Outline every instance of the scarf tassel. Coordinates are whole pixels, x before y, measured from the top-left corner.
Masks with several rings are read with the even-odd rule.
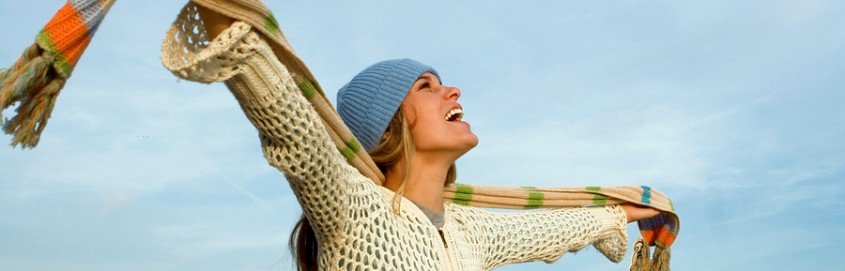
[[[631,265],[629,269],[631,271],[669,271],[670,252],[668,248],[664,248],[658,245],[654,247],[654,255],[651,259],[649,256],[649,246],[641,237],[635,242]]]
[[[58,94],[65,84],[78,60],[87,47],[102,20],[115,0],[68,0],[37,35],[35,44],[28,47],[12,67],[0,71],[0,112],[18,102],[15,118],[5,120],[0,114],[0,123],[5,133],[13,136],[11,145],[15,147],[20,144],[23,148],[35,148],[51,114]]]
[[[3,119],[0,111],[0,122],[3,126],[4,133],[13,135],[11,146],[15,146],[19,144],[24,148],[32,148],[38,143],[40,136],[50,116],[60,89],[65,85],[65,79],[58,74],[53,65],[55,58],[50,52],[43,49],[36,43],[27,48],[13,66],[0,72],[0,110],[3,110],[18,102],[19,104],[15,110],[16,114],[12,119]]]

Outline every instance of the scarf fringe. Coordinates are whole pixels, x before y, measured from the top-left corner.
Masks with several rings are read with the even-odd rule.
[[[660,246],[655,247],[654,257],[652,260],[652,271],[669,271],[670,269],[669,265],[670,257],[670,248],[664,248]]]
[[[638,237],[638,239],[634,246],[632,255],[631,264],[628,271],[647,271],[650,267],[649,250],[642,237]]]
[[[59,92],[65,83],[65,79],[58,74],[54,67],[55,57],[49,52],[43,49],[36,43],[27,48],[13,66],[0,72],[0,110],[3,110],[19,102],[15,110],[16,114],[12,119],[3,119],[0,111],[0,123],[3,127],[4,132],[13,136],[11,145],[15,147],[20,144],[23,148],[34,148],[39,141],[42,132],[50,116]]]
[[[669,271],[670,252],[668,248],[663,248],[662,246],[658,245],[654,247],[654,253],[653,258],[648,257],[650,248],[642,237],[639,237],[634,246],[631,264],[628,271]]]
[[[473,185],[453,185],[446,188],[446,198],[460,204],[482,207],[524,209],[572,206],[600,206],[625,202],[658,208],[668,213],[670,219],[640,225],[641,231],[649,240],[639,239],[630,270],[645,271],[669,271],[669,249],[679,228],[679,221],[671,203],[666,196],[645,186],[632,190],[607,189],[596,187],[551,190],[531,187],[516,188],[501,188]],[[9,69],[0,71],[0,111],[19,102],[15,117],[4,121],[0,114],[0,124],[5,132],[13,135],[12,146],[35,147],[50,116],[56,99],[78,58],[90,40],[83,38],[78,31],[71,33],[58,33],[63,38],[70,38],[72,42],[52,51],[49,42],[35,44],[27,48],[19,60]],[[276,56],[294,73],[298,86],[318,112],[334,142],[350,164],[379,185],[383,182],[384,177],[336,113],[313,75],[293,51],[273,16],[260,0],[225,1],[221,0],[191,0],[187,10],[194,4],[201,5],[226,15],[249,23],[263,32],[266,38],[272,39]],[[104,0],[105,8],[94,9],[103,16],[114,1]],[[102,17],[91,17],[90,30],[94,31]],[[655,239],[661,241],[654,249],[653,258],[649,258],[650,248],[648,243],[655,243]],[[49,41],[49,36],[38,34],[42,41]],[[70,17],[57,15],[59,22]],[[93,32],[83,32],[90,38]],[[71,54],[61,55],[65,50]]]

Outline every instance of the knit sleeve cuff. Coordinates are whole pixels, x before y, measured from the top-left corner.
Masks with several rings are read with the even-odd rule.
[[[163,65],[175,75],[183,79],[205,83],[225,81],[238,73],[238,64],[242,63],[248,55],[241,47],[245,47],[243,39],[248,38],[251,29],[250,25],[239,21],[235,22],[229,27],[212,40],[208,40],[208,36],[195,10],[191,9],[189,4],[177,18],[168,31],[162,46],[162,53],[161,58]]]
[[[623,260],[625,256],[627,248],[627,218],[625,213],[621,206],[617,205],[610,205],[603,208],[596,208],[596,215],[598,220],[601,224],[601,229],[598,237],[593,244],[594,247],[612,262],[617,263]]]

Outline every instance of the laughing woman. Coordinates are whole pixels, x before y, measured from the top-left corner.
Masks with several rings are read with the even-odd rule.
[[[627,244],[626,227],[628,222],[656,215],[656,210],[625,205],[619,206],[567,208],[511,213],[497,213],[478,208],[452,204],[443,200],[443,187],[456,181],[455,161],[478,144],[478,139],[467,122],[462,121],[463,109],[459,102],[462,92],[458,87],[444,85],[435,69],[414,60],[402,59],[379,62],[365,69],[338,91],[337,111],[385,176],[384,186],[377,185],[354,169],[335,146],[316,112],[296,86],[287,68],[279,62],[264,39],[248,24],[199,8],[199,16],[180,16],[185,30],[204,24],[203,40],[190,40],[165,46],[165,65],[179,77],[200,82],[224,82],[237,99],[248,118],[258,130],[264,154],[270,164],[283,172],[303,209],[303,213],[291,236],[291,246],[299,270],[489,270],[506,264],[533,261],[554,262],[566,252],[576,251],[591,244],[611,261],[618,262],[624,258]]]

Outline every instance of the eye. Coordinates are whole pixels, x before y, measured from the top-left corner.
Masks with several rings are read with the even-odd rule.
[[[430,87],[430,85],[428,81],[423,81],[425,82],[421,85],[420,86],[419,90],[429,89]]]

